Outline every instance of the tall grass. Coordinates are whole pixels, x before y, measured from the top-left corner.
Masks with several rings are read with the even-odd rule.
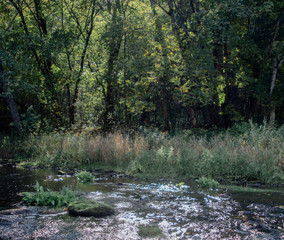
[[[130,134],[115,133],[106,135],[93,135],[86,133],[56,133],[37,136],[30,135],[17,146],[6,140],[1,142],[1,153],[5,152],[5,148],[10,152],[18,152],[24,156],[28,156],[31,161],[47,167],[58,167],[79,168],[83,165],[88,166],[93,166],[97,164],[103,164],[115,166],[123,165],[124,171],[131,175],[140,174],[149,174],[154,176],[191,177],[199,178],[203,176],[213,178],[217,180],[258,181],[266,183],[284,183],[284,127],[277,128],[270,128],[265,123],[261,126],[251,123],[238,125],[233,128],[223,132],[214,134],[210,133],[210,137],[205,133],[198,137],[186,131],[180,133],[173,137],[163,133],[153,132]]]

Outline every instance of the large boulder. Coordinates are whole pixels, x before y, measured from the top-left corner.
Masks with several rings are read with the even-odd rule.
[[[92,217],[90,216],[99,217],[103,217],[108,216],[114,214],[114,209],[109,205],[104,203],[89,199],[84,199],[86,200],[81,200],[73,202],[68,205],[68,211],[70,215],[75,216],[83,216]]]

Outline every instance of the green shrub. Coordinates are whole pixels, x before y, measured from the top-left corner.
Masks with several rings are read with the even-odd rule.
[[[201,187],[206,188],[217,188],[219,185],[219,183],[213,179],[204,177],[202,177],[197,180],[197,181],[200,185]]]
[[[42,185],[41,187],[37,181],[35,188],[36,192],[24,192],[23,195],[24,193],[23,201],[27,203],[28,205],[45,206],[60,207],[64,206],[68,206],[68,204],[76,200],[76,197],[72,190],[68,189],[69,188],[64,188],[59,192],[51,191],[48,189],[45,191]]]
[[[89,172],[85,171],[81,171],[81,172],[77,174],[77,177],[80,182],[85,183],[89,183],[94,181],[94,176]]]

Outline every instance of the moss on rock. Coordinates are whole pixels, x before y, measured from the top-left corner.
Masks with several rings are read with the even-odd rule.
[[[83,216],[92,217],[90,216],[99,217],[103,217],[108,216],[114,214],[114,209],[109,205],[104,203],[89,199],[85,199],[85,200],[76,201],[69,204],[68,207],[68,211],[70,215],[77,216]]]
[[[161,229],[157,226],[148,226],[150,225],[146,226],[140,225],[139,227],[139,231],[138,233],[140,237],[145,238],[154,238],[160,236],[164,235],[163,234]]]

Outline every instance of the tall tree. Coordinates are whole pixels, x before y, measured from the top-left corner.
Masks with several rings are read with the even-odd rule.
[[[106,85],[105,106],[105,110],[103,116],[103,127],[106,131],[112,128],[115,120],[114,114],[115,100],[115,93],[117,86],[117,73],[115,69],[115,65],[119,55],[122,42],[123,38],[123,13],[124,9],[121,0],[110,1],[108,0],[107,3],[107,10],[110,15],[110,21],[107,25],[107,31],[105,36],[106,46],[108,53],[108,57],[105,78]]]

